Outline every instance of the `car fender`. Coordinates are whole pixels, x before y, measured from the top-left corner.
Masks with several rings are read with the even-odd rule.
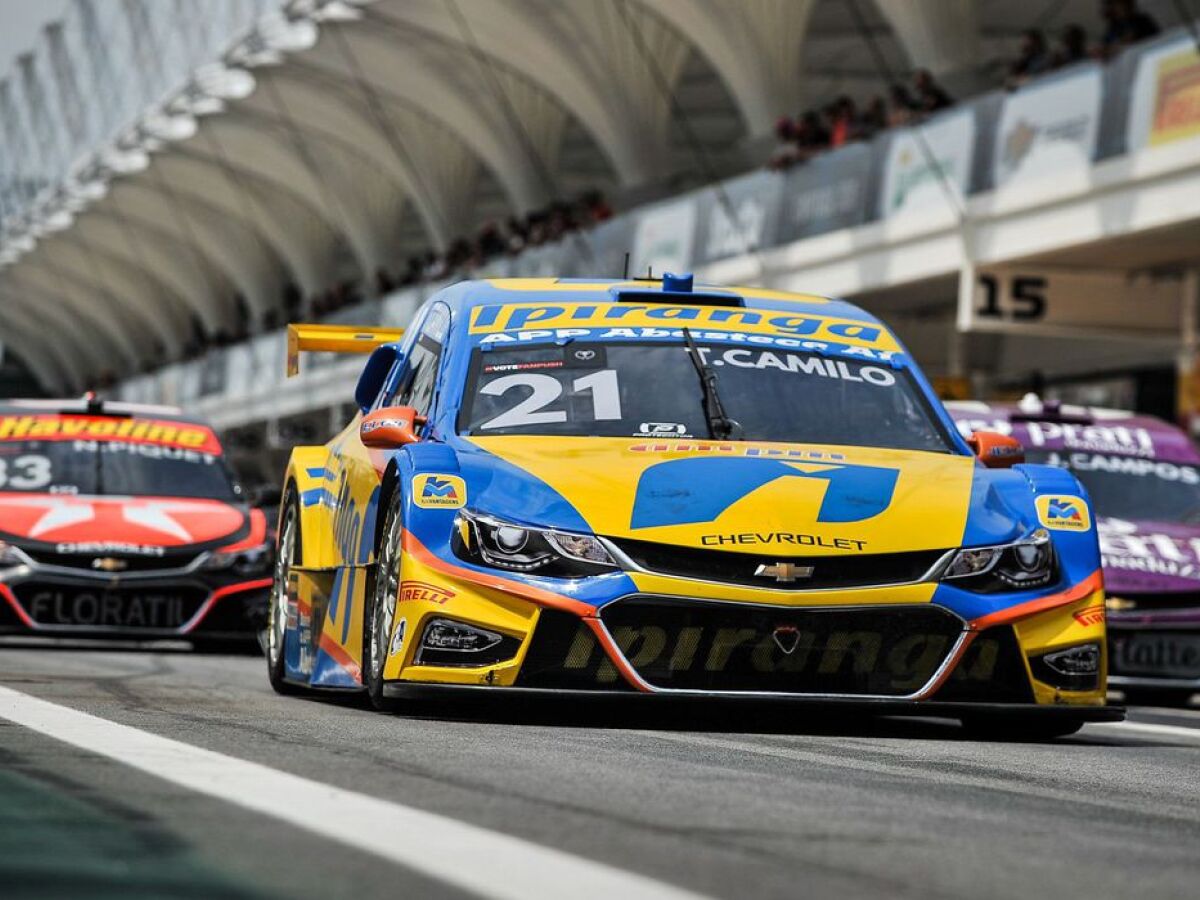
[[[1030,484],[1034,518],[1049,531],[1061,561],[1073,582],[1083,580],[1101,569],[1101,559],[1095,515],[1087,490],[1075,475],[1068,470],[1054,466],[1038,464],[1026,464],[1014,467]],[[1081,500],[1083,509],[1075,510],[1081,518],[1061,521],[1048,517],[1047,502],[1061,499],[1068,503]]]
[[[327,570],[337,566],[333,540],[333,516],[337,499],[328,476],[327,451],[324,446],[300,446],[292,450],[285,476],[285,485],[294,484],[298,501],[302,542],[299,568],[307,570]]]

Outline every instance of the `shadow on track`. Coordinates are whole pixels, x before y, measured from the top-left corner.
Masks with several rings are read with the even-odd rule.
[[[786,735],[952,741],[972,743],[1009,742],[1006,738],[982,737],[968,732],[954,719],[939,719],[932,711],[928,717],[882,715],[768,701],[713,701],[657,698],[652,702],[640,702],[638,698],[518,697],[499,695],[493,698],[415,699],[398,702],[390,714],[400,725],[406,718],[523,727],[548,727],[754,735]],[[365,709],[375,713],[364,696],[357,693],[312,693],[295,699]],[[1067,740],[1074,744],[1115,745],[1111,739],[1086,734],[1048,740],[1013,735],[1010,742],[1034,744]]]

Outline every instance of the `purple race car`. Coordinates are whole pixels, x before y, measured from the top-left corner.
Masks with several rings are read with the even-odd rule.
[[[983,429],[1012,435],[1024,444],[1026,461],[1069,467],[1087,489],[1096,512],[1108,601],[1109,684],[1124,690],[1128,702],[1158,705],[1184,705],[1200,687],[1200,456],[1183,431],[1159,419],[1119,411],[1061,405],[1029,395],[1019,403],[947,402],[946,407],[964,434]]]

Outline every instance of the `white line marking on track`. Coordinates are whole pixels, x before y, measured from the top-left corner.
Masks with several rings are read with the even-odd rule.
[[[1102,723],[1097,723],[1087,726],[1087,730],[1107,730],[1123,732],[1141,732],[1145,734],[1183,738],[1200,744],[1200,729],[1193,727],[1189,727],[1139,722],[1130,721],[1126,720],[1122,722]]]
[[[0,687],[0,717],[86,751],[119,762],[177,785],[268,816],[364,852],[368,852],[474,894],[491,898],[645,898],[649,900],[696,900],[700,895],[607,865],[439,815],[343,789],[170,739]]]

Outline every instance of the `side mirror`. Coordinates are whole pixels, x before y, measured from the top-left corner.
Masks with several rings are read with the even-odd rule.
[[[1020,442],[1013,437],[990,431],[977,431],[965,440],[981,462],[988,468],[1008,468],[1024,462],[1024,449]]]
[[[425,424],[425,417],[417,414],[413,407],[382,407],[364,416],[360,424],[359,435],[364,446],[379,449],[394,449],[419,441],[417,428]]]
[[[361,373],[355,389],[355,400],[361,410],[365,413],[375,401],[393,367],[402,355],[394,344],[383,344],[376,348],[371,354]]]

